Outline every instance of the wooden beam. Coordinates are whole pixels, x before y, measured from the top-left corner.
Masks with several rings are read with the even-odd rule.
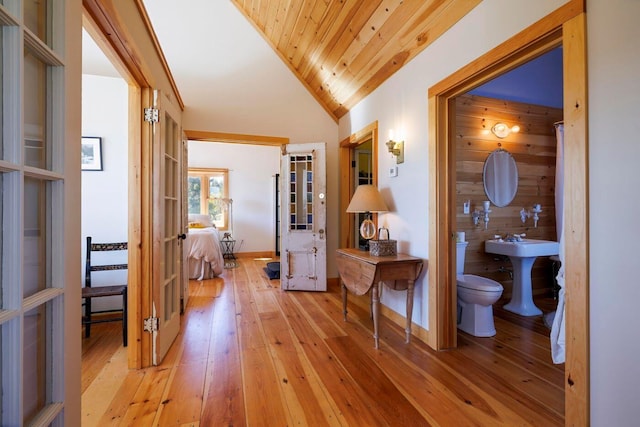
[[[291,141],[286,137],[279,137],[259,135],[254,135],[218,132],[190,130],[185,130],[184,132],[188,140],[198,141],[219,142],[233,143],[270,146],[280,146],[288,144]]]

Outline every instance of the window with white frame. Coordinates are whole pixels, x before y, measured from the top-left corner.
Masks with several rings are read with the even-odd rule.
[[[229,210],[230,200],[228,192],[228,169],[200,169],[190,168],[188,172],[188,213],[193,214],[207,214],[211,217],[214,224],[220,230],[229,230]]]

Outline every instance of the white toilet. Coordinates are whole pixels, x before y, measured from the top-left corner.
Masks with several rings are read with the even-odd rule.
[[[503,286],[499,283],[491,279],[469,274],[464,274],[465,253],[468,242],[458,242],[456,255],[457,259],[457,298],[458,322],[457,327],[461,330],[474,336],[481,337],[490,337],[496,334],[494,323],[492,305],[501,297],[503,290]]]

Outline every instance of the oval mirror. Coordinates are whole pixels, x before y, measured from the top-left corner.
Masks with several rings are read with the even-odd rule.
[[[509,152],[503,149],[497,149],[490,154],[485,162],[483,172],[483,180],[485,193],[492,204],[498,207],[503,207],[509,205],[512,201],[516,194],[518,185],[518,172],[515,160]]]

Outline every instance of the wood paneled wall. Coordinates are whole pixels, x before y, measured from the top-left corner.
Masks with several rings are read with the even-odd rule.
[[[501,267],[512,271],[511,264],[507,257],[484,253],[484,241],[493,238],[495,234],[526,233],[527,238],[556,240],[556,228],[554,200],[555,186],[556,137],[554,123],[562,119],[562,109],[539,106],[469,95],[456,98],[456,217],[457,231],[464,231],[469,242],[466,252],[465,273],[475,274],[493,279],[503,284],[505,290],[503,296],[511,295],[512,280],[508,272],[500,272]],[[482,221],[476,227],[473,223],[472,216],[463,214],[463,201],[471,200],[471,213],[476,209],[482,209],[482,201],[488,200],[484,190],[482,175],[485,160],[491,152],[499,148],[509,151],[516,161],[519,177],[518,190],[512,203],[505,207],[492,207],[487,231]],[[532,275],[534,295],[550,292],[553,285],[552,262],[546,257],[540,257],[534,264]],[[499,140],[489,129],[497,122],[503,122],[509,126],[520,125],[520,132]],[[525,223],[521,223],[520,212],[522,208],[530,210],[535,203],[540,203],[542,207],[538,227],[534,228],[533,218],[527,219]]]

